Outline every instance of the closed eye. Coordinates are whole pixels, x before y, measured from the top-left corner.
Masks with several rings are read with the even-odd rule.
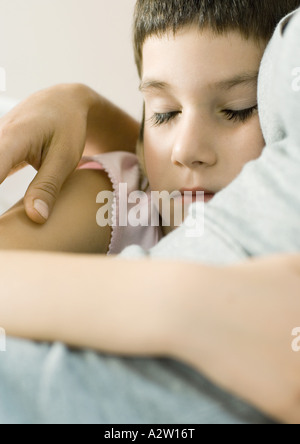
[[[174,112],[160,113],[154,113],[154,115],[149,119],[152,123],[153,126],[159,126],[165,124],[169,122],[177,116],[177,115],[181,113],[178,111],[172,111]]]
[[[247,109],[237,111],[231,110],[223,110],[222,112],[225,116],[227,120],[236,122],[240,122],[244,123],[245,122],[254,115],[254,114],[258,109],[258,105],[256,105],[252,107]]]
[[[225,116],[227,120],[236,122],[240,122],[244,123],[250,118],[251,118],[258,109],[258,104],[252,107],[247,109],[237,111],[226,109],[221,111]],[[149,119],[152,123],[153,126],[159,126],[167,123],[174,119],[177,115],[182,112],[176,111],[171,112],[161,113],[154,113],[152,117]]]

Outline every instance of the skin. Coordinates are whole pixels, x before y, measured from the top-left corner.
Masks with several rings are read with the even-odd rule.
[[[257,76],[265,45],[252,40],[245,40],[239,33],[233,32],[217,37],[207,30],[201,32],[195,27],[182,29],[176,36],[151,37],[146,40],[143,50],[143,76],[140,88],[144,95],[146,115],[144,137],[145,160],[148,179],[152,190],[172,192],[184,188],[198,188],[216,193],[236,178],[246,163],[260,156],[264,146],[257,110],[252,110],[257,104]],[[105,253],[110,241],[111,229],[98,227],[95,222],[95,195],[102,190],[111,190],[111,185],[105,173],[86,172],[85,176],[90,178],[86,184],[82,181],[80,172],[76,172],[65,184],[52,218],[44,229],[38,229],[25,218],[26,202],[21,202],[2,219],[1,226],[3,235],[0,240],[0,248],[33,249],[72,252],[93,253],[97,244],[100,252]],[[236,113],[250,108],[250,114],[245,121],[228,119],[228,109]],[[174,229],[174,214],[178,209],[177,203],[171,205],[171,220],[162,229],[165,236]],[[171,120],[158,126],[152,119],[170,112],[175,114]],[[67,225],[70,220],[77,221],[71,225],[77,234],[71,236]],[[72,192],[79,204],[74,208]],[[93,245],[92,239],[97,239],[97,243]],[[91,226],[91,230],[81,228]]]
[[[167,34],[159,38],[154,36],[147,39],[143,48],[143,74],[140,88],[143,94],[145,102],[144,155],[147,175],[152,190],[172,192],[183,188],[205,190],[215,194],[231,183],[239,174],[246,163],[259,157],[265,145],[260,126],[257,109],[252,110],[257,104],[257,77],[266,42],[257,43],[254,39],[246,40],[237,32],[216,36],[209,30],[199,31],[197,27],[185,27],[175,35]],[[252,108],[244,121],[231,113]],[[164,228],[165,234],[173,230],[174,226]]]
[[[292,351],[292,330],[299,324],[300,314],[299,288],[300,284],[299,256],[284,256],[260,259],[225,268],[209,267],[196,263],[145,259],[132,261],[93,255],[82,256],[53,253],[9,252],[0,252],[1,280],[0,307],[0,325],[10,335],[47,342],[61,341],[74,347],[88,347],[102,352],[120,356],[167,357],[176,359],[199,371],[225,390],[238,396],[280,422],[300,423],[300,384],[299,380],[300,364],[299,354]]]
[[[299,256],[286,256],[249,261],[238,266],[224,268],[208,267],[196,263],[143,260],[131,261],[95,255],[6,251],[0,253],[2,289],[0,296],[0,324],[9,335],[44,341],[61,341],[76,347],[91,347],[97,350],[127,356],[159,356],[175,358],[203,373],[212,381],[282,422],[300,422],[299,356],[291,351],[291,331],[298,325],[300,317],[299,296],[300,273]],[[50,247],[59,235],[64,242],[63,251],[80,251],[76,234],[65,238],[64,231],[57,235],[59,226],[67,220],[80,222],[80,242],[95,247],[97,232],[86,237],[96,213],[93,198],[80,211],[74,212],[74,188],[85,197],[87,189],[95,191],[100,185],[107,190],[107,177],[96,171],[80,171],[65,188],[59,199],[56,212],[38,231],[26,223],[25,206],[20,202],[1,222],[3,249],[30,248],[31,242],[35,242],[34,250]],[[235,142],[233,123],[221,120],[217,130],[223,145],[208,131],[205,146],[196,139],[189,139],[189,150],[185,152],[180,144],[174,150],[174,162],[170,161],[173,145],[166,145],[170,157],[165,156],[167,179],[163,184],[166,189],[180,188],[182,180],[190,181],[185,186],[205,186],[216,192],[233,179],[243,164],[240,156],[229,178],[224,172],[226,141]],[[180,95],[185,125],[189,125],[189,119],[185,120],[186,106],[197,135],[196,115],[200,114],[200,124],[205,117],[208,130],[216,116],[208,118],[206,101],[199,103],[199,108],[191,100],[191,94]],[[256,133],[252,117],[253,128],[235,124],[238,135],[236,149],[241,154],[243,137]],[[174,127],[179,136],[191,136],[179,122]],[[5,142],[21,128],[17,123],[14,130],[7,130]],[[156,173],[147,163],[154,188]],[[14,119],[19,123],[24,113],[15,112]],[[36,130],[30,120],[21,127]],[[146,133],[146,150],[150,150],[149,137]],[[39,96],[38,108],[42,111],[43,99]],[[198,83],[195,87],[195,97],[198,101]],[[173,132],[168,130],[168,136],[173,141]],[[17,244],[13,239],[17,232],[19,237]],[[97,112],[99,119],[102,111],[99,105]],[[30,111],[30,102],[26,102],[26,109]],[[17,163],[8,159],[10,167]],[[218,149],[212,149],[214,140]],[[270,309],[270,297],[274,303]]]
[[[78,170],[65,182],[59,195],[51,217],[46,225],[37,225],[27,217],[23,201],[18,203],[0,218],[0,250],[17,250],[50,251],[93,254],[107,254],[111,236],[111,228],[108,226],[100,228],[96,222],[96,212],[103,206],[96,203],[96,197],[101,188],[112,192],[112,185],[105,172],[90,170]]]
[[[124,150],[134,153],[139,131],[139,124],[130,116],[122,110],[87,86],[80,84],[61,84],[56,86],[37,92],[19,104],[12,110],[0,119],[0,154],[1,158],[0,171],[0,182],[4,181],[11,171],[17,169],[22,162],[28,163],[38,170],[37,174],[27,191],[24,198],[24,205],[27,216],[35,223],[44,224],[51,214],[63,185],[75,170],[84,151],[86,155],[114,151],[120,147]],[[34,204],[37,200],[43,201],[47,209],[42,215],[35,209]],[[116,121],[118,124],[116,132]]]

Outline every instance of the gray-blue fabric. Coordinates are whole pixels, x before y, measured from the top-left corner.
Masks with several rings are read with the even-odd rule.
[[[92,423],[109,424],[201,424],[205,423],[222,424],[248,424],[269,423],[273,422],[250,406],[213,385],[207,379],[188,367],[176,361],[164,359],[144,359],[122,358],[100,354],[88,350],[80,351],[70,350],[62,344],[39,344],[34,342],[7,338],[7,352],[0,353],[0,424],[88,424]],[[205,232],[203,237],[195,239],[186,236],[186,224],[169,235],[150,251],[145,251],[136,246],[129,247],[119,256],[128,259],[147,256],[154,258],[183,259],[212,264],[228,264],[237,262],[251,256],[261,256],[281,251],[298,252],[300,246],[299,225],[300,203],[300,133],[299,129],[300,109],[300,92],[292,86],[294,69],[300,66],[300,11],[292,19],[283,37],[279,25],[263,59],[259,82],[259,103],[262,126],[267,145],[260,159],[248,164],[238,178],[207,205],[205,217]],[[196,204],[191,207],[190,218],[195,210]]]

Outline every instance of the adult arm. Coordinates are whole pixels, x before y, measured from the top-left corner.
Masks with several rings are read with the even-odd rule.
[[[300,423],[300,354],[292,351],[292,330],[300,326],[300,256],[291,255],[254,259],[232,267],[215,270],[207,270],[204,275],[191,277],[187,288],[188,304],[181,304],[182,320],[175,330],[177,333],[172,354],[205,374],[218,385],[244,399],[267,414],[280,421],[290,423]]]
[[[140,356],[162,356],[177,359],[202,372],[215,383],[260,409],[268,415],[282,422],[300,422],[299,381],[300,357],[291,350],[291,332],[300,323],[300,260],[299,256],[276,257],[246,262],[240,265],[227,268],[213,268],[194,263],[154,260],[149,259],[133,261],[104,257],[6,252],[0,254],[2,292],[0,296],[0,324],[8,334],[43,341],[63,341],[74,347],[90,347],[100,351],[119,355]],[[18,279],[14,278],[18,269]]]
[[[30,164],[39,171],[27,192],[24,200],[26,212],[30,219],[37,223],[43,224],[49,217],[64,182],[76,168],[85,149],[86,154],[91,154],[122,150],[134,153],[140,125],[132,117],[85,85],[81,84],[62,84],[42,91],[37,92],[21,103],[0,119],[0,183],[4,180],[14,168],[19,166],[23,161]]]

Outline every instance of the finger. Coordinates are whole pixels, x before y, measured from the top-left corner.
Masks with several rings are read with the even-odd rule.
[[[28,166],[28,163],[26,162],[21,162],[21,163],[13,168],[12,169],[8,175],[9,176],[13,175],[14,174],[27,166]]]
[[[70,158],[70,154],[68,154],[66,149],[61,148],[49,153],[45,159],[39,171],[30,185],[25,195],[24,200],[25,211],[31,220],[39,224],[44,224],[50,216],[59,194],[64,183],[77,166],[80,159]],[[69,148],[68,153],[70,153]]]
[[[16,141],[12,142],[9,137],[4,138],[2,139],[0,134],[0,184],[11,174],[15,172],[19,169],[24,166],[26,162],[24,162],[26,159],[25,150],[20,150],[20,148],[16,146]]]

